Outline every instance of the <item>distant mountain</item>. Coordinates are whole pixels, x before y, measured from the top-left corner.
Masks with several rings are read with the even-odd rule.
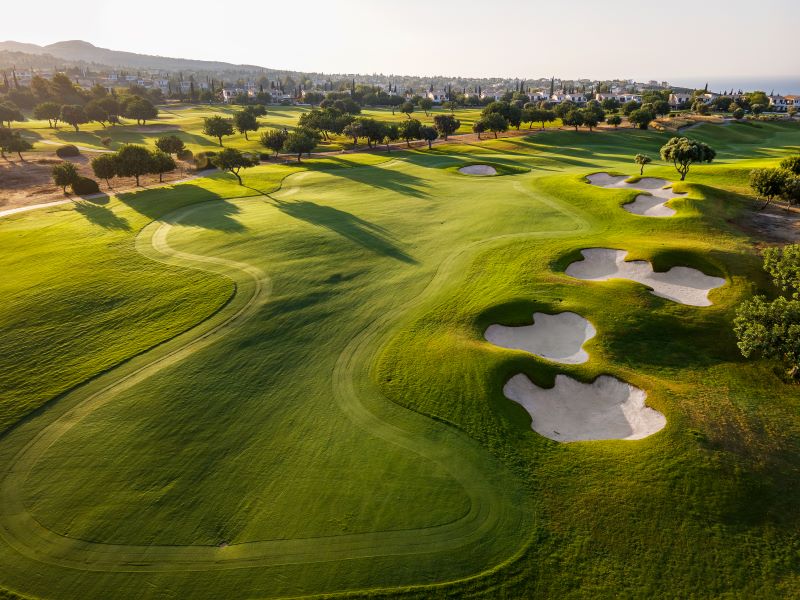
[[[264,68],[253,65],[238,65],[222,62],[175,58],[141,54],[100,48],[81,40],[59,42],[43,46],[12,41],[0,42],[0,51],[17,52],[38,55],[50,55],[63,61],[101,65],[108,67],[131,69],[155,69],[169,71],[187,70],[198,71],[258,71]]]

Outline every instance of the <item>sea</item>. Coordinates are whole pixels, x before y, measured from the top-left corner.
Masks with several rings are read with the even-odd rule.
[[[712,92],[718,92],[734,90],[752,91],[759,90],[768,94],[773,93],[783,95],[800,95],[800,75],[793,77],[729,77],[715,78],[710,76],[706,79],[687,78],[670,81],[672,86],[702,89],[708,82],[708,90]]]

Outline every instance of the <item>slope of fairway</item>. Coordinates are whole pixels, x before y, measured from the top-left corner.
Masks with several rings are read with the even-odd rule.
[[[688,597],[700,590],[708,595],[789,596],[796,585],[800,444],[797,389],[780,381],[769,365],[740,359],[729,327],[734,305],[765,280],[752,246],[727,223],[747,208],[739,176],[750,165],[776,161],[759,148],[778,139],[787,147],[800,140],[797,126],[768,124],[762,143],[719,138],[720,162],[693,169],[670,219],[643,219],[622,209],[636,191],[609,192],[587,184],[586,175],[600,171],[632,174],[637,151],[654,155],[668,136],[654,132],[560,133],[428,151],[325,159],[300,166],[260,167],[245,174],[245,188],[223,175],[110,200],[100,217],[66,207],[0,222],[0,236],[37,231],[37,243],[18,241],[20,253],[35,252],[37,267],[26,280],[26,263],[2,256],[9,296],[25,308],[37,306],[36,290],[46,288],[60,311],[52,324],[54,337],[70,343],[70,328],[98,335],[93,344],[48,348],[26,337],[18,311],[6,311],[15,355],[0,355],[0,370],[25,366],[6,405],[9,422],[18,422],[0,437],[0,586],[41,598],[273,598],[344,592],[353,597]],[[559,373],[586,383],[608,374],[647,392],[647,404],[666,416],[667,427],[644,440],[556,443],[533,432],[529,413],[502,395],[505,382],[520,372],[538,386],[550,387]],[[628,249],[630,259],[650,261],[658,272],[685,265],[725,279],[707,308],[684,306],[650,294],[644,286],[630,281],[586,282],[567,277],[565,268],[591,247]],[[489,324],[522,325],[536,312],[581,314],[599,331],[586,345],[589,362],[565,366],[491,344],[482,337]],[[99,298],[121,271],[118,295],[127,312],[110,322],[105,305],[75,305],[67,302],[84,280]],[[478,179],[457,174],[459,164],[506,164],[520,174]],[[41,381],[66,356],[60,387]],[[646,174],[674,180],[671,166],[655,163]],[[91,361],[105,343],[114,362]],[[96,377],[53,402],[55,396],[91,376]],[[66,247],[83,259],[76,263],[62,259]],[[129,227],[105,227],[123,218]]]

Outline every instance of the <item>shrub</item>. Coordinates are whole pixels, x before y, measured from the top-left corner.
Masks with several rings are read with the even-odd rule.
[[[180,160],[188,162],[194,158],[194,155],[191,150],[185,148],[178,152],[176,157]]]
[[[56,155],[60,158],[66,158],[79,156],[80,152],[78,148],[74,145],[68,145],[60,146],[56,151]]]
[[[101,144],[105,147],[109,148],[111,146],[112,140],[110,137],[105,137],[101,139]]]
[[[100,191],[97,181],[86,177],[79,177],[72,185],[73,194],[74,193],[82,196],[97,193]]]
[[[198,152],[194,157],[195,165],[196,170],[203,170],[211,168],[215,168],[211,161],[218,154],[213,151]]]

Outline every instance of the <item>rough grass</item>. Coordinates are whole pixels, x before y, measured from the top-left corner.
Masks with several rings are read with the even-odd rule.
[[[797,126],[763,123],[753,132],[705,124],[690,133],[718,148],[720,161],[692,169],[672,219],[640,218],[621,209],[634,192],[595,188],[584,175],[602,170],[633,174],[635,153],[656,154],[668,136],[657,132],[560,133],[394,154],[391,161],[368,155],[251,170],[240,188],[226,175],[113,199],[97,215],[61,207],[0,222],[0,234],[15,250],[0,257],[10,309],[4,311],[4,343],[17,353],[0,353],[0,373],[17,372],[3,405],[7,420],[20,422],[1,437],[0,584],[29,595],[52,598],[271,597],[301,596],[399,598],[792,597],[798,585],[800,425],[800,394],[768,364],[741,360],[729,329],[734,305],[755,289],[769,290],[750,241],[727,223],[749,207],[742,178],[753,165],[770,164],[800,141]],[[518,371],[547,386],[560,371],[583,380],[610,373],[648,391],[648,403],[668,416],[667,429],[642,441],[558,444],[531,432],[529,414],[500,393],[505,379]],[[680,263],[729,280],[709,308],[686,307],[654,296],[636,282],[580,282],[562,274],[583,247],[619,247],[663,270]],[[559,366],[492,346],[481,339],[487,324],[524,322],[534,310],[579,312],[598,327],[586,365]],[[209,343],[176,360],[170,354],[250,305],[247,321],[230,323]],[[18,421],[66,389],[161,341],[162,345]],[[515,175],[483,179],[459,176],[457,166],[488,163],[514,169]],[[126,374],[156,358],[166,362],[131,388],[102,392]],[[243,262],[267,274],[272,288],[259,293],[242,270]],[[31,336],[24,315],[29,312],[63,344],[46,348],[47,330]],[[487,510],[486,528],[474,529],[463,517],[476,507]],[[85,287],[89,298],[114,297],[119,314],[102,302],[68,302]],[[675,180],[673,167],[656,161],[644,174]],[[168,232],[172,253],[152,249],[160,231]],[[42,288],[53,317],[48,324],[40,309]],[[93,405],[81,420],[70,419],[73,409]],[[264,554],[289,539],[292,550]],[[112,361],[94,359],[107,343]],[[70,333],[89,336],[85,346]]]

